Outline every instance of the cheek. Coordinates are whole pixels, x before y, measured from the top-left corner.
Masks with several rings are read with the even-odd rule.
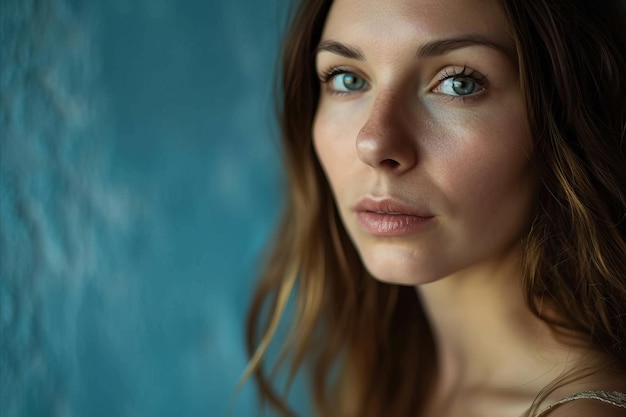
[[[330,114],[327,112],[317,112],[313,126],[313,144],[317,157],[320,162],[329,182],[333,188],[341,179],[342,173],[346,172],[351,163],[352,155],[355,151],[355,146],[354,141],[350,139],[352,133],[350,128],[347,123],[335,114]]]
[[[470,114],[453,122],[449,120],[438,127],[446,132],[447,137],[452,138],[453,145],[441,150],[446,155],[439,155],[439,160],[445,160],[457,174],[465,180],[480,184],[482,189],[497,189],[502,183],[518,176],[528,167],[533,146],[521,100],[508,100],[514,103],[503,102],[500,108],[492,108],[486,113],[474,115]]]
[[[350,160],[354,165],[356,154],[356,139],[361,129],[367,121],[367,116],[369,109],[369,99],[356,100],[348,102],[341,101],[340,99],[332,100],[322,96],[313,123],[313,131],[314,145],[320,159],[330,157],[333,152],[339,157],[347,161]]]
[[[315,153],[327,177],[329,174],[329,168],[332,168],[332,155],[336,155],[332,141],[330,139],[331,133],[324,122],[322,117],[319,114],[315,117],[312,131],[313,143]]]
[[[455,188],[462,191],[456,195],[458,199],[453,202],[453,208],[460,216],[468,233],[478,239],[486,238],[498,240],[496,236],[509,239],[519,237],[526,229],[531,219],[534,202],[536,180],[527,156],[521,152],[513,152],[509,150],[483,155],[483,159],[474,160],[466,165],[460,165],[457,170]],[[460,172],[465,167],[465,173]]]
[[[489,117],[477,118],[470,122],[466,120],[455,124],[464,128],[446,129],[446,134],[455,145],[443,147],[437,151],[443,153],[433,159],[443,161],[433,173],[433,177],[444,194],[449,197],[455,210],[462,210],[475,216],[483,216],[491,212],[498,212],[502,208],[517,210],[516,206],[524,206],[519,209],[525,211],[532,200],[535,179],[530,162],[533,144],[525,121],[525,113],[520,105],[492,111]]]

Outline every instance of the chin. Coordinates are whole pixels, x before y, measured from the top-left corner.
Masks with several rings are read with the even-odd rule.
[[[414,286],[424,284],[435,281],[442,278],[443,274],[437,274],[422,265],[418,262],[412,262],[405,259],[390,259],[380,255],[374,258],[366,257],[361,258],[365,267],[372,277],[379,281],[384,283],[408,286]]]

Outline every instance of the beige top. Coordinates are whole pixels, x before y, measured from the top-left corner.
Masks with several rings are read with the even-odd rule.
[[[538,414],[537,417],[543,416],[552,409],[564,403],[577,400],[586,399],[593,399],[607,403],[617,407],[626,408],[626,393],[624,393],[613,391],[612,392],[606,391],[583,391],[564,398],[551,405]]]

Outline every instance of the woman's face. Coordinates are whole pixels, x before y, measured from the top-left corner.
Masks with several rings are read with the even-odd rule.
[[[454,274],[492,271],[519,255],[519,240],[528,230],[534,198],[535,180],[529,161],[532,146],[518,73],[515,47],[503,10],[495,0],[336,0],[329,13],[318,49],[316,65],[321,81],[321,93],[313,128],[315,149],[331,186],[343,223],[370,273],[382,281],[409,284],[425,283]]]

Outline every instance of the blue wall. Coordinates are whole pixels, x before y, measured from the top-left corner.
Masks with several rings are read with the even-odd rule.
[[[2,417],[69,416],[225,416],[237,381],[246,363],[243,345],[243,319],[258,268],[258,255],[278,216],[281,200],[279,147],[273,122],[272,90],[276,56],[287,6],[276,1],[124,0],[93,2],[82,0],[0,0],[1,33],[0,206],[0,413]],[[233,416],[258,416],[251,385],[246,386],[236,399]]]

